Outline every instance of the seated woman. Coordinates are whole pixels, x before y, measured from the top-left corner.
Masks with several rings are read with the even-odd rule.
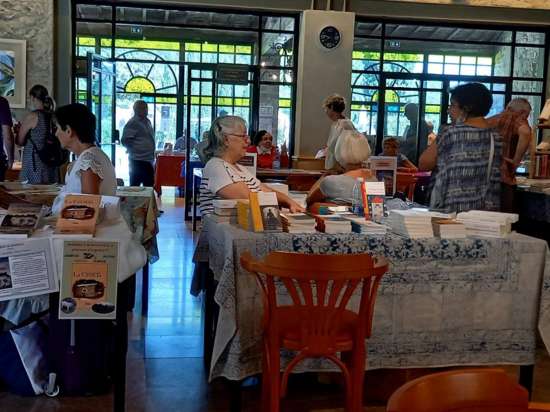
[[[410,169],[410,171],[418,171],[417,167],[404,155],[398,150],[400,146],[399,141],[395,138],[386,138],[383,143],[383,151],[380,156],[384,156],[397,157],[397,168],[403,168]]]
[[[77,159],[67,173],[65,179],[65,185],[56,199],[52,208],[55,214],[61,209],[65,193],[76,193],[115,196],[117,187],[115,170],[109,158],[96,144],[96,117],[85,105],[76,103],[58,108],[54,114],[57,129],[56,135],[63,147],[76,155]]]
[[[315,211],[320,206],[324,204],[335,205],[352,205],[353,188],[358,177],[368,180],[376,181],[369,169],[362,168],[362,163],[366,161],[370,154],[370,147],[367,139],[359,132],[343,134],[339,139],[335,147],[335,160],[345,168],[345,173],[338,175],[330,175],[320,178],[311,188],[306,199],[309,210]]]
[[[200,190],[200,206],[201,214],[205,215],[213,213],[213,199],[248,199],[250,192],[266,191],[276,193],[279,204],[290,209],[291,212],[300,212],[305,210],[300,205],[287,196],[270,188],[262,183],[245,168],[236,163],[245,155],[250,142],[247,132],[246,123],[242,118],[235,116],[223,116],[214,120],[209,133],[208,144],[201,148],[201,160],[206,163],[203,173]]]
[[[471,210],[500,210],[500,168],[502,153],[502,137],[492,129],[485,118],[491,108],[493,99],[489,90],[481,83],[468,83],[457,87],[451,91],[451,103],[449,107],[449,113],[454,124],[449,126],[438,136],[436,141],[426,149],[420,158],[419,166],[423,170],[437,169],[437,173],[433,178],[433,187],[430,199],[430,208],[448,212],[461,212]]]
[[[252,145],[248,147],[247,152],[252,153],[257,153],[257,168],[272,168],[276,153],[276,147],[272,143],[273,137],[268,131],[262,130],[256,133],[252,141]]]

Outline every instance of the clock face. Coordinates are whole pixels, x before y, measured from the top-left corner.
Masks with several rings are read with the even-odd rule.
[[[319,35],[319,39],[322,46],[328,49],[333,49],[337,47],[340,43],[341,39],[341,35],[338,29],[333,26],[327,26],[322,29]]]

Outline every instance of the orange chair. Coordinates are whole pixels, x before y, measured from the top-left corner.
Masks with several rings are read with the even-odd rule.
[[[396,190],[405,194],[410,201],[414,200],[414,193],[415,189],[418,179],[414,173],[406,173],[396,172]]]
[[[381,278],[388,268],[387,263],[379,262],[367,254],[341,255],[319,255],[284,252],[272,252],[262,261],[254,260],[248,252],[241,255],[241,264],[247,270],[255,274],[262,291],[264,303],[264,338],[262,400],[263,407],[270,412],[279,412],[280,398],[286,394],[289,374],[302,359],[323,357],[331,360],[342,370],[346,384],[346,411],[351,412],[362,411],[363,384],[366,354],[365,341],[371,334],[373,312],[377,289]],[[296,351],[297,355],[288,365],[280,377],[280,348]],[[358,313],[345,309],[352,295],[362,282],[361,299]],[[281,304],[277,295],[278,283],[290,295],[290,303]],[[338,352],[342,353],[342,360],[337,357]]]
[[[386,412],[521,412],[550,411],[550,407],[542,404],[529,404],[527,390],[509,378],[503,370],[497,369],[471,369],[467,370],[456,370],[438,373],[422,377],[407,383],[397,390],[390,398],[387,405]]]

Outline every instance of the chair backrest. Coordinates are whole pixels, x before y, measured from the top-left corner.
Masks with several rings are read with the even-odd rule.
[[[405,194],[409,200],[414,200],[414,193],[415,189],[418,179],[413,173],[405,173],[397,172],[396,177],[396,190]]]
[[[357,336],[369,337],[371,332],[373,310],[378,286],[381,278],[388,268],[388,263],[378,261],[368,254],[328,255],[306,254],[286,252],[272,252],[262,261],[254,260],[248,252],[241,255],[241,263],[245,269],[256,274],[264,296],[264,326],[268,328],[270,333],[277,334],[279,324],[278,311],[283,307],[286,311],[284,316],[288,316],[288,310],[296,309],[296,315],[304,325],[300,329],[302,342],[306,342],[314,353],[316,345],[328,345],[338,331],[342,316],[354,292],[362,281],[362,292],[358,315]],[[278,302],[276,278],[280,281],[290,297],[290,302]]]
[[[503,370],[495,369],[470,369],[468,370],[457,370],[433,374],[419,378],[407,383],[397,390],[390,398],[387,405],[386,412],[505,412],[528,412],[528,392],[518,384],[510,379]]]

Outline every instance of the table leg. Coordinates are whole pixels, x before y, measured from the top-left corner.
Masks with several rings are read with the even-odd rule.
[[[142,294],[141,298],[142,316],[147,316],[148,310],[148,305],[149,283],[149,264],[148,261],[142,269]]]
[[[519,384],[523,386],[528,391],[529,395],[530,400],[532,396],[533,382],[534,370],[534,365],[520,365],[519,378]]]
[[[128,338],[127,309],[128,310],[128,281],[119,284],[119,292],[117,298],[117,310],[116,315],[114,359],[115,364],[114,371],[114,391],[113,412],[126,412],[126,366],[127,360]]]
[[[214,296],[216,287],[213,273],[209,268],[206,279],[204,295],[204,304],[203,308],[204,312],[203,346],[203,354],[204,364],[208,374],[210,370],[212,355],[216,330],[218,314],[218,308],[214,299]]]

